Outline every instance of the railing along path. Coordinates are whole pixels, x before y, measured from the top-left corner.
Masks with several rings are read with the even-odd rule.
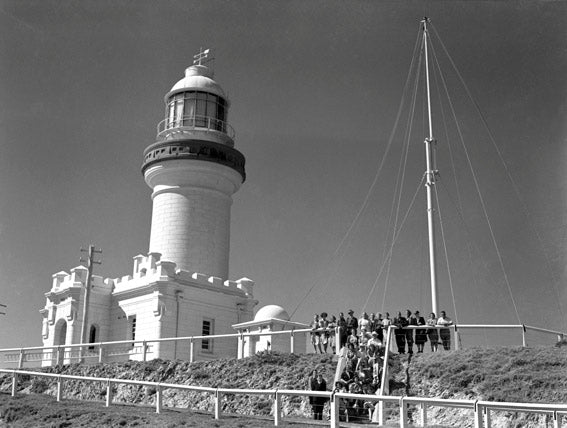
[[[491,402],[470,400],[452,400],[421,397],[389,396],[388,388],[390,375],[388,364],[390,352],[385,352],[380,388],[375,395],[354,394],[337,392],[320,392],[300,390],[272,390],[215,388],[144,381],[64,375],[21,370],[25,362],[36,361],[50,361],[64,359],[69,362],[84,362],[95,359],[99,362],[104,362],[107,358],[118,356],[136,357],[145,362],[151,355],[153,346],[159,343],[177,342],[190,342],[189,361],[193,362],[195,358],[194,343],[199,340],[232,339],[243,341],[245,337],[273,335],[290,335],[290,353],[295,353],[295,343],[297,335],[307,336],[315,330],[309,329],[256,332],[155,339],[149,340],[131,340],[82,344],[73,344],[48,347],[35,347],[0,349],[8,362],[17,362],[18,370],[0,369],[0,373],[12,374],[12,395],[16,394],[18,386],[18,375],[24,375],[57,379],[57,401],[63,399],[64,380],[81,380],[91,382],[100,382],[106,385],[106,406],[110,406],[113,399],[113,386],[122,384],[154,387],[156,391],[156,412],[162,412],[163,389],[194,391],[212,394],[214,398],[214,415],[217,419],[221,417],[221,398],[223,394],[246,395],[268,395],[273,397],[273,416],[275,426],[280,425],[283,418],[281,399],[285,396],[316,396],[328,398],[330,411],[330,425],[334,427],[340,426],[340,400],[361,400],[376,403],[373,422],[383,425],[385,421],[386,405],[391,406],[390,411],[399,411],[399,427],[408,427],[409,421],[408,411],[410,406],[416,406],[419,411],[420,426],[427,426],[427,408],[434,407],[471,409],[475,428],[491,428],[491,413],[499,411],[541,413],[552,417],[554,428],[561,427],[563,418],[567,415],[567,405],[557,404]],[[493,329],[516,330],[521,332],[522,346],[527,347],[526,332],[531,331],[555,335],[560,342],[565,335],[561,332],[525,325],[453,325],[448,327],[411,326],[407,329],[449,328],[452,332],[455,349],[459,349],[461,345],[460,334],[462,330],[473,329]],[[387,330],[385,347],[388,351],[394,344],[392,336],[396,326],[390,326]],[[336,330],[337,346],[337,354],[340,347],[338,330]]]
[[[558,428],[562,427],[562,420],[567,414],[567,404],[514,403],[430,398],[397,396],[389,396],[297,390],[269,389],[248,389],[216,388],[146,381],[66,375],[18,370],[0,369],[0,373],[12,374],[12,383],[11,394],[15,397],[18,387],[18,376],[23,375],[33,377],[53,378],[57,381],[56,401],[62,401],[64,394],[64,385],[65,381],[75,380],[89,382],[99,382],[106,385],[106,407],[111,406],[113,399],[113,386],[119,384],[153,387],[156,391],[155,408],[156,413],[160,413],[164,410],[163,401],[163,390],[172,389],[201,392],[211,394],[214,399],[214,419],[220,419],[222,415],[222,398],[223,394],[240,395],[268,395],[273,397],[273,418],[275,427],[281,425],[284,418],[282,411],[281,400],[283,396],[314,397],[324,397],[329,400],[330,416],[330,427],[340,427],[340,400],[345,399],[362,400],[370,402],[389,403],[398,407],[400,428],[409,428],[408,406],[413,405],[418,406],[420,418],[419,425],[423,427],[427,426],[427,407],[434,407],[471,409],[475,428],[491,428],[491,412],[498,411],[538,413],[550,415],[553,419],[553,427]]]

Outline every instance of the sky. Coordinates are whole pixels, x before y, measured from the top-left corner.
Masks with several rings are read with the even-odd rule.
[[[425,171],[423,141],[427,135],[422,88],[418,92],[397,219],[407,216],[392,251],[388,272],[377,278],[389,247],[392,206],[397,204],[396,184],[409,116],[404,113],[394,128],[423,15],[431,18],[433,48],[446,78],[460,126],[451,125],[449,105],[433,102],[440,178],[437,186],[442,220],[435,229],[444,234],[451,273],[447,273],[443,240],[438,238],[439,307],[460,323],[520,323],[567,331],[566,171],[567,101],[567,3],[550,1],[511,2],[441,1],[125,1],[1,0],[0,13],[0,303],[8,305],[0,319],[0,348],[41,345],[41,314],[53,274],[79,265],[80,249],[92,243],[104,253],[94,273],[111,278],[131,274],[133,257],[148,252],[151,215],[151,192],[140,173],[143,149],[155,141],[156,126],[164,117],[163,97],[179,79],[200,47],[213,48],[215,78],[232,100],[228,120],[236,131],[235,147],[246,156],[247,180],[235,196],[232,208],[230,279],[252,278],[259,308],[270,303],[282,306],[298,321],[308,322],[315,311],[396,312],[407,308],[427,314],[431,309],[428,273],[425,191],[420,181]],[[471,101],[452,69],[435,34],[439,35],[475,102]],[[434,93],[443,91],[439,73]],[[464,136],[465,154],[457,130]],[[421,190],[410,207],[416,189]]]

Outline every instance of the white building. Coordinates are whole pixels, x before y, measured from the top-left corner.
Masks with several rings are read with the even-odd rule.
[[[81,266],[53,275],[52,289],[46,294],[46,305],[41,311],[43,318],[42,334],[44,346],[124,340],[149,340],[162,338],[234,333],[232,325],[251,320],[256,302],[253,297],[254,282],[246,278],[233,281],[228,279],[230,230],[230,210],[233,196],[245,179],[245,158],[234,146],[234,131],[227,121],[229,102],[223,90],[213,79],[212,71],[199,63],[185,70],[185,75],[165,96],[165,119],[159,123],[156,142],[145,149],[142,170],[146,182],[152,190],[153,211],[148,255],[134,256],[132,274],[115,279],[92,276],[89,290],[85,288],[89,270]],[[204,359],[237,355],[237,340],[215,341],[202,340],[197,346],[197,358]],[[152,345],[147,358],[188,358],[188,344],[166,342]],[[59,362],[54,354],[44,365],[69,361],[69,353],[59,355]],[[142,358],[131,349],[122,354],[133,359]]]
[[[238,343],[238,358],[243,358],[251,356],[259,352],[266,351],[274,351],[285,352],[306,353],[306,344],[305,337],[302,333],[292,337],[291,334],[275,334],[276,332],[310,328],[308,324],[299,323],[290,321],[290,317],[286,311],[281,307],[277,305],[267,305],[257,311],[254,320],[233,325],[236,330],[242,334],[242,338]],[[248,336],[244,334],[253,332],[262,333],[261,335]]]

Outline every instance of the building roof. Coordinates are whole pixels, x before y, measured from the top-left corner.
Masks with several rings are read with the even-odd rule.
[[[280,320],[289,321],[290,317],[286,311],[281,306],[275,305],[267,305],[258,310],[254,318],[254,321],[263,321],[272,319],[276,319]]]
[[[180,80],[176,83],[165,97],[166,101],[169,97],[175,93],[189,91],[189,90],[204,91],[218,95],[226,99],[226,95],[221,87],[213,78],[212,71],[207,67],[203,65],[192,65],[185,70],[185,77]]]

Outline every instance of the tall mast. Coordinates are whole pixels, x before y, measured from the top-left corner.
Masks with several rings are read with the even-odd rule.
[[[426,16],[422,21],[423,23],[425,62],[428,112],[429,132],[429,136],[425,138],[426,156],[426,182],[427,204],[428,232],[430,269],[430,280],[432,304],[432,311],[438,316],[437,293],[437,283],[436,268],[435,247],[434,224],[433,187],[435,184],[435,177],[436,171],[433,170],[432,159],[432,146],[435,142],[433,135],[431,108],[429,69],[428,54],[428,35],[427,24],[429,20]]]

